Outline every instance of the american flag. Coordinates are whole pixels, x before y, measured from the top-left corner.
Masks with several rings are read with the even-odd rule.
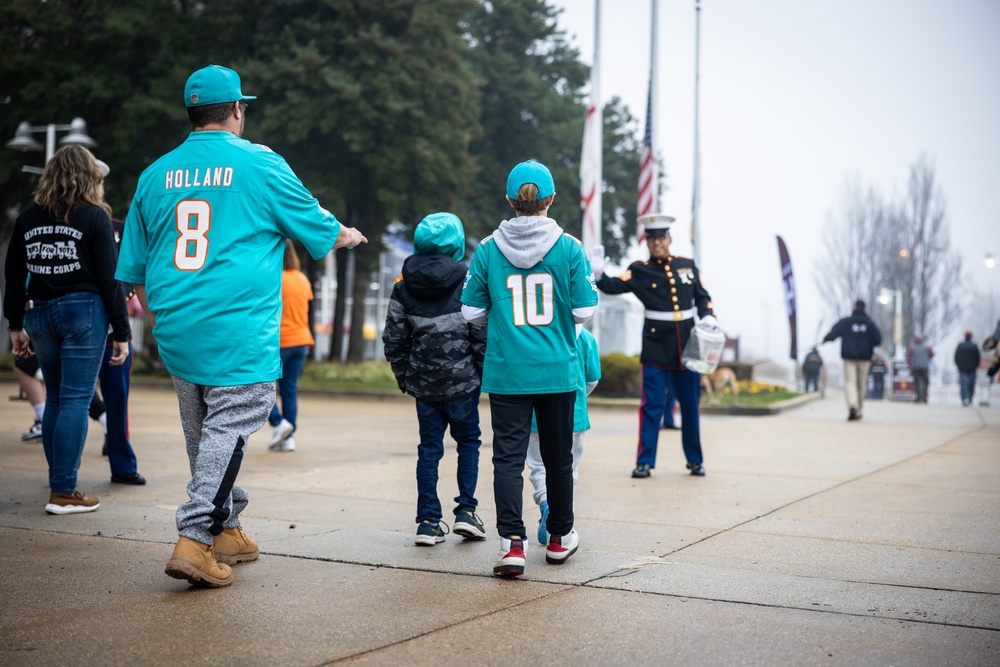
[[[655,153],[653,143],[653,80],[651,76],[647,105],[645,130],[642,145],[638,186],[638,194],[637,217],[658,212],[658,164]],[[637,238],[641,243],[645,238],[645,232],[643,227],[639,226],[637,230]]]

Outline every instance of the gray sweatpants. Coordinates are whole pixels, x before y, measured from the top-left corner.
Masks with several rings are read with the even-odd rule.
[[[215,535],[239,525],[239,516],[248,503],[247,491],[235,484],[245,451],[247,438],[262,427],[275,401],[275,382],[223,387],[212,387],[193,384],[173,376],[192,478],[187,487],[189,501],[179,506],[176,515],[177,532],[182,536],[210,546]]]

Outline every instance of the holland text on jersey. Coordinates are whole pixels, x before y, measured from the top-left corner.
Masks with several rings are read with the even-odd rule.
[[[180,188],[188,188],[201,186],[206,187],[216,187],[220,186],[227,187],[231,185],[233,176],[233,167],[209,167],[204,169],[199,168],[167,171],[165,177],[165,189]]]

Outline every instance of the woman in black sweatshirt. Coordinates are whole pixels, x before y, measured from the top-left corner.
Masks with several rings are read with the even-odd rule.
[[[15,356],[37,355],[46,386],[47,402],[42,425],[42,442],[49,468],[50,498],[45,510],[53,515],[95,511],[100,501],[76,489],[77,473],[87,433],[88,409],[103,356],[110,321],[114,343],[111,365],[122,365],[128,354],[129,327],[122,286],[114,279],[117,257],[109,207],[104,202],[103,180],[109,169],[85,148],[71,145],[58,150],[44,168],[34,200],[18,216],[7,253],[5,274],[7,290],[3,303]]]

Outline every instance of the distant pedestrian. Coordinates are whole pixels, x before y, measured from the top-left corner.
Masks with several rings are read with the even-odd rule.
[[[677,399],[668,387],[666,393],[666,397],[662,425],[662,429],[673,430],[679,430],[680,427],[676,424],[675,414],[677,405]]]
[[[863,415],[863,404],[869,367],[874,353],[874,348],[881,343],[881,334],[874,322],[865,312],[866,303],[858,298],[851,315],[838,321],[824,338],[822,342],[831,342],[841,337],[841,356],[844,363],[845,385],[845,398],[849,412],[848,421],[860,420]]]
[[[1000,369],[1000,320],[998,319],[994,332],[982,343],[982,351],[993,351],[989,366],[986,373],[991,383],[994,377]]]
[[[872,381],[871,400],[882,400],[884,397],[884,383],[888,370],[886,362],[882,355],[876,352],[873,357],[869,371]]]
[[[918,334],[907,350],[906,359],[913,375],[916,393],[915,402],[926,404],[928,396],[930,363],[934,355],[934,350],[925,342],[923,337]]]
[[[297,252],[292,241],[286,238],[284,253],[282,277],[282,312],[280,330],[280,354],[282,374],[276,383],[281,400],[281,409],[276,401],[267,420],[274,429],[269,444],[269,451],[291,452],[296,449],[294,432],[297,428],[298,402],[297,395],[297,383],[314,341],[309,324],[309,304],[313,298],[312,288],[308,279],[302,271]]]
[[[958,344],[954,356],[954,360],[959,372],[960,394],[963,406],[972,405],[975,388],[975,378],[981,359],[981,353],[978,346],[972,342],[973,333],[967,330],[964,335],[964,341]]]
[[[445,540],[447,524],[442,528],[442,509],[437,490],[439,462],[444,454],[444,436],[447,429],[457,444],[457,495],[455,499],[453,532],[469,539],[485,539],[487,534],[476,512],[478,501],[475,495],[478,480],[481,433],[478,407],[486,345],[486,327],[466,321],[462,315],[461,295],[468,267],[461,263],[465,252],[465,233],[460,218],[450,213],[428,214],[414,230],[414,254],[406,258],[390,299],[383,336],[384,352],[402,392],[415,397],[420,441],[417,447],[416,480],[417,484],[416,545],[432,546]]]
[[[802,369],[805,382],[805,392],[812,391],[819,392],[819,382],[820,372],[823,365],[823,361],[816,347],[812,347],[808,352],[803,362]]]
[[[492,571],[497,576],[509,577],[524,574],[527,534],[522,517],[523,476],[533,412],[537,417],[540,453],[545,466],[549,503],[547,563],[562,564],[579,549],[579,536],[574,527],[572,457],[573,413],[579,374],[575,326],[591,317],[598,302],[593,273],[580,241],[567,234],[548,213],[556,192],[551,172],[541,163],[526,161],[514,167],[507,178],[506,199],[516,212],[516,218],[502,221],[495,232],[479,245],[470,267],[462,297],[464,317],[473,322],[488,322],[488,339],[483,376],[483,390],[490,394],[493,441],[494,488],[501,556]]]

